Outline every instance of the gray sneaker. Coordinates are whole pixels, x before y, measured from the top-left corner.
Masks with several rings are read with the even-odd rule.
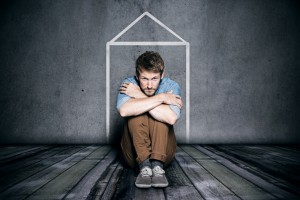
[[[152,169],[153,173],[152,180],[152,184],[150,184],[154,187],[167,187],[168,185],[168,181],[165,175],[165,171],[159,166],[156,166]]]
[[[141,188],[149,188],[151,187],[151,183],[152,169],[151,171],[150,167],[145,167],[141,169],[139,174],[136,179],[135,183],[136,187]]]

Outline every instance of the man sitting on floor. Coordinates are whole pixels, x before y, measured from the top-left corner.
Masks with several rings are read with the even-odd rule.
[[[176,150],[176,139],[173,127],[180,115],[180,110],[183,104],[180,95],[180,88],[177,83],[168,78],[164,78],[164,62],[158,52],[147,51],[139,56],[136,62],[136,76],[125,79],[120,87],[117,102],[117,108],[121,116],[125,118],[124,131],[121,142],[121,146],[125,161],[133,168],[138,164],[140,171],[135,183],[136,187],[142,188],[159,187],[167,187],[168,183],[163,168],[171,162],[174,157]]]

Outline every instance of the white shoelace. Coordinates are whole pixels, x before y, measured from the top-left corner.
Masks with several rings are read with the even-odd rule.
[[[152,170],[148,167],[143,167],[145,168],[141,169],[141,175],[144,176],[152,176]]]
[[[154,174],[157,176],[162,176],[166,173],[165,172],[161,167],[157,166],[156,165],[153,169]]]

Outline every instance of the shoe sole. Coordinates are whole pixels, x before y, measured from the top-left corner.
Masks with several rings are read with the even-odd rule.
[[[151,185],[135,184],[136,187],[139,188],[151,188]]]
[[[160,188],[168,187],[168,184],[152,184],[151,186],[153,187]]]

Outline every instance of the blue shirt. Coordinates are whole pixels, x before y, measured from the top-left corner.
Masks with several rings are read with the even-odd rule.
[[[166,93],[172,90],[173,91],[172,93],[180,96],[181,94],[180,86],[174,81],[168,78],[163,78],[160,82],[158,89],[156,90],[155,94]],[[131,97],[125,94],[123,94],[119,92],[117,99],[117,109],[120,110],[120,107],[127,101],[131,98]],[[139,85],[135,77],[129,77],[124,80],[122,84],[126,82],[132,83],[136,85]],[[176,113],[177,117],[177,120],[180,116],[180,108],[177,106],[173,105],[169,105],[172,110]]]

